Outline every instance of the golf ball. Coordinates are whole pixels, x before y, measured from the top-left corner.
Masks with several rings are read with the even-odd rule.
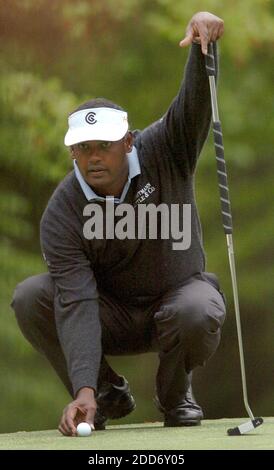
[[[91,435],[93,429],[92,428],[89,423],[84,422],[77,424],[77,435],[80,437],[86,437]]]

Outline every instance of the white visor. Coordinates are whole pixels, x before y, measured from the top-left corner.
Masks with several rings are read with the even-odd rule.
[[[93,140],[114,141],[118,141],[124,137],[128,130],[128,122],[127,113],[123,111],[111,108],[103,107],[98,108],[91,108],[78,111],[70,115],[68,119],[69,128],[65,136],[64,142],[67,147],[77,143]]]

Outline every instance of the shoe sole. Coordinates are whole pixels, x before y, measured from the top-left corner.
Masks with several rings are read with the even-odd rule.
[[[126,416],[132,412],[136,407],[136,404],[133,398],[132,396],[132,402],[129,406],[125,407],[123,407],[123,402],[116,404],[115,403],[115,407],[119,408],[120,405],[119,413],[117,410],[116,414],[113,410],[110,409],[104,410],[104,417],[105,415],[107,419],[117,419],[122,418]]]
[[[164,422],[164,427],[181,427],[186,426],[184,427],[196,426],[201,425],[201,421],[193,420],[189,420],[187,421],[183,421],[179,423]]]
[[[136,407],[135,401],[131,406],[126,409],[124,409],[119,415],[112,414],[110,418],[110,416],[106,417],[106,419],[105,423],[101,423],[101,424],[95,422],[94,424],[95,426],[95,430],[98,431],[105,430],[105,424],[108,419],[117,419],[122,418],[126,416],[132,412]]]
[[[98,425],[95,423],[94,422],[95,430],[96,431],[100,431],[105,430],[105,424],[102,424]]]

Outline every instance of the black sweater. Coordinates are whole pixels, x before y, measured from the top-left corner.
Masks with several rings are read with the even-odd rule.
[[[137,207],[135,203],[138,198],[138,192],[149,183],[155,189],[145,200],[141,200],[142,204],[179,204],[182,211],[183,204],[191,204],[192,224],[190,249],[173,251],[171,239],[86,240],[83,234],[83,226],[87,219],[82,213],[87,201],[74,172],[69,173],[59,185],[50,199],[41,220],[40,230],[42,250],[55,283],[56,291],[54,303],[57,332],[67,363],[69,376],[75,393],[83,386],[89,386],[96,389],[101,357],[101,329],[98,308],[98,293],[101,289],[127,304],[143,305],[153,302],[167,291],[178,286],[190,276],[205,269],[205,259],[202,243],[200,223],[194,196],[194,173],[197,160],[208,133],[211,118],[210,95],[208,80],[205,71],[204,59],[199,46],[193,43],[185,70],[184,79],[178,94],[163,117],[144,130],[134,132],[134,144],[137,149],[142,174],[134,176],[124,202]]]

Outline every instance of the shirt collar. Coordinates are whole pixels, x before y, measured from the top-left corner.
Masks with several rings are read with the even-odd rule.
[[[129,169],[128,179],[124,188],[122,192],[121,199],[117,202],[121,202],[124,198],[131,181],[133,178],[141,173],[140,165],[137,150],[134,145],[131,152],[127,154],[128,159]],[[83,177],[79,169],[75,158],[73,161],[74,165],[75,175],[87,200],[89,201],[93,199],[104,201],[105,199],[104,197],[98,196],[86,182]]]

